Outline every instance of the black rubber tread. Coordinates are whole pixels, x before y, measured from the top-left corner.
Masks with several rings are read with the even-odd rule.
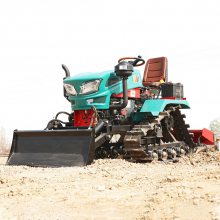
[[[176,137],[178,141],[184,141],[189,147],[191,151],[194,151],[195,146],[196,146],[194,142],[193,141],[192,137],[189,132],[188,130],[189,126],[188,124],[185,124],[185,122],[179,109],[177,108],[175,111],[171,112],[171,114],[174,118],[174,125],[173,130],[174,128],[175,137]]]
[[[173,108],[171,112],[170,111],[170,116],[173,117],[174,121],[173,126],[172,128],[168,128],[164,123],[163,125],[163,119],[158,122],[158,126],[162,126],[163,130],[163,137],[162,139],[166,142],[170,142],[174,144],[178,144],[182,145],[184,143],[183,142],[188,146],[190,150],[188,151],[193,152],[195,147],[195,143],[194,143],[191,135],[190,135],[188,130],[189,126],[187,123],[186,125],[184,120],[185,116],[186,115],[182,115],[179,109],[180,108]],[[132,139],[128,140],[126,140],[126,136],[128,137],[126,134],[125,139],[125,149],[132,160],[137,161],[141,160],[139,159],[146,160],[150,161],[150,152],[146,149],[140,145],[140,144],[137,140],[141,138],[142,140],[144,137],[143,132],[141,132],[141,125],[138,129],[136,125],[136,128],[132,129],[128,134],[130,138],[133,136],[133,142]],[[155,123],[155,121],[159,118],[155,118],[151,124],[157,125]],[[167,145],[166,144],[163,144],[157,148],[162,148]],[[149,131],[146,133],[149,133],[153,130],[149,128]],[[164,114],[164,120],[167,116],[167,114]],[[160,118],[161,116],[163,114],[160,114]],[[172,130],[172,135],[171,133]]]

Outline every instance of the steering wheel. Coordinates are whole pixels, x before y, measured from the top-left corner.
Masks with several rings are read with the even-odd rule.
[[[128,60],[128,62],[134,66],[141,66],[145,64],[145,60],[140,56],[136,57],[124,57],[119,59],[118,62],[119,63],[122,61]]]

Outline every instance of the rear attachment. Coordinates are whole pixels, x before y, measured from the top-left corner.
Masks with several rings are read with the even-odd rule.
[[[95,129],[69,129],[67,130],[52,130],[30,131],[14,131],[13,140],[11,150],[8,159],[7,164],[10,165],[46,166],[54,167],[61,166],[82,166],[90,164],[94,158],[94,153]]]
[[[211,131],[205,128],[201,130],[189,130],[189,132],[193,134],[193,139],[194,143],[197,143],[197,145],[205,144],[208,145],[213,145],[215,144],[214,137],[214,133]]]

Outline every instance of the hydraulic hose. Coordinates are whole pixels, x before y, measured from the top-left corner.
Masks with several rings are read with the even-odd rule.
[[[61,111],[62,112],[58,112],[55,117],[56,120],[60,114],[65,114],[69,116],[71,116],[71,114],[67,112]]]
[[[100,120],[98,124],[96,125],[95,130],[95,134],[97,134],[100,130],[101,132],[101,130],[105,124],[105,122],[101,120]]]
[[[45,129],[43,130],[51,130],[49,129],[53,127],[50,126],[54,124],[53,123],[59,122],[57,123],[66,124],[64,125],[68,124],[68,122],[64,122],[58,119],[53,119],[49,121]]]
[[[61,114],[65,114],[69,116],[70,118],[71,116],[72,115],[66,112],[62,111],[60,112],[58,112],[55,117],[55,118],[49,121],[45,129],[43,130],[50,130],[50,127],[51,129],[54,124],[55,126],[57,122],[57,124],[60,123],[66,125],[70,122],[63,122],[63,121],[58,119],[58,116]]]

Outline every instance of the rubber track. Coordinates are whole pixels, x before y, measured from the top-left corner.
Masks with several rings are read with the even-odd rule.
[[[140,129],[136,128],[139,126],[132,128],[132,130],[124,137],[129,139],[125,140],[126,144],[123,146],[125,146],[125,150],[128,152],[130,157],[135,161],[143,160],[147,160],[149,159],[149,155],[146,151],[144,147],[140,146],[140,144],[136,140],[140,140],[140,136],[144,136],[139,134],[143,133],[141,131],[141,127]],[[169,114],[173,116],[174,120],[174,124],[173,129],[174,135],[177,141],[181,142],[185,142],[185,144],[189,146],[191,152],[193,152],[195,147],[195,143],[193,141],[191,136],[188,131],[188,125],[186,125],[184,119],[183,119],[185,116],[181,114],[179,108],[173,108],[172,111],[169,111]],[[154,125],[160,125],[160,123],[167,115],[167,111],[163,111],[165,112],[161,112],[159,116],[150,124]],[[157,121],[158,119],[158,123],[154,123]]]
[[[127,133],[124,139],[124,145],[125,149],[129,156],[126,159],[132,158],[132,161],[151,160],[152,160],[145,148],[140,145],[140,140],[145,136],[142,131],[141,126],[139,128],[139,125],[136,125],[132,130]],[[153,131],[152,128],[157,125],[160,125],[160,122],[168,115],[166,111],[162,112],[161,112],[158,117],[153,120],[147,127],[149,128],[147,129],[144,130],[146,131]]]
[[[173,127],[176,139],[179,141],[184,141],[189,147],[191,152],[193,152],[195,147],[195,143],[193,141],[192,137],[188,131],[189,125],[185,124],[185,123],[184,119],[185,115],[181,114],[180,110],[177,108],[175,111],[171,112],[171,114],[174,118],[174,127]]]

